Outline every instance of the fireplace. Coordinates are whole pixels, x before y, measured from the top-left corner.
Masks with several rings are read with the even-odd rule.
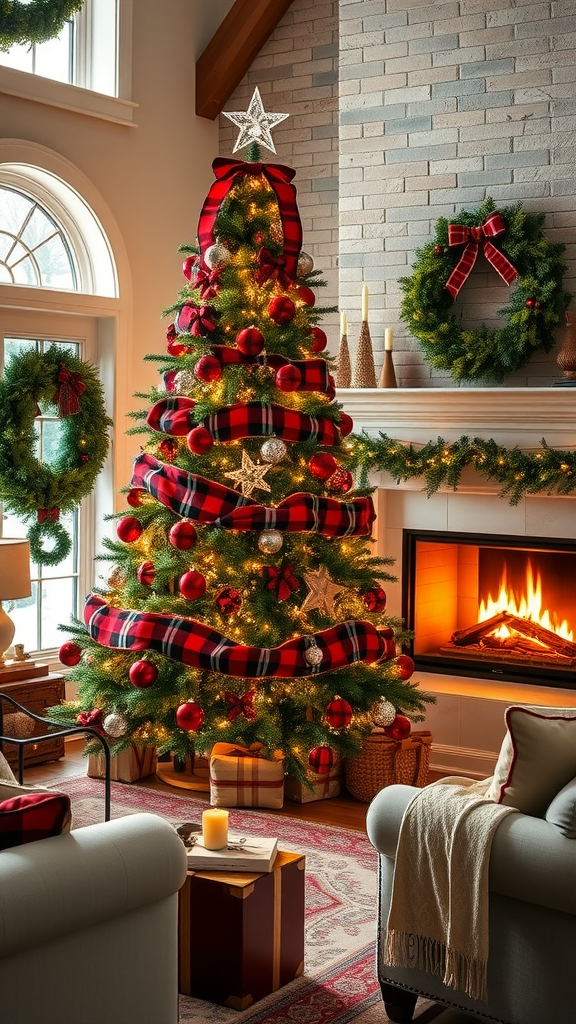
[[[404,529],[403,534],[403,616],[408,627],[414,634],[412,655],[418,669],[429,671],[576,689],[576,547],[573,541],[553,541],[548,538],[490,535]]]

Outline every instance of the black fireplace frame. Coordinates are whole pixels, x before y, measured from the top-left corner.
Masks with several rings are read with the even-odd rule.
[[[402,617],[408,630],[414,630],[415,614],[416,541],[426,541],[468,545],[476,547],[529,548],[576,554],[576,545],[574,541],[545,537],[521,536],[412,529],[403,529],[402,548]],[[410,644],[410,653],[418,670],[428,672],[533,684],[576,690],[576,669],[551,668],[540,666],[504,664],[491,662],[486,658],[476,660],[469,658],[451,658],[449,654],[414,654],[414,640]]]

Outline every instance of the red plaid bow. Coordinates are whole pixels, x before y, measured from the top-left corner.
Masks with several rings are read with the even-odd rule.
[[[225,692],[224,699],[232,706],[227,714],[228,720],[232,721],[241,715],[248,720],[252,719],[256,717],[256,711],[253,706],[253,700],[256,694],[256,690],[251,690],[244,693],[241,697],[231,692]]]
[[[214,230],[217,218],[222,202],[232,186],[240,179],[248,175],[258,176],[263,175],[267,180],[276,194],[282,224],[284,243],[285,271],[290,280],[295,278],[302,239],[302,227],[296,203],[296,189],[291,183],[296,171],[288,167],[281,165],[239,161],[227,158],[216,158],[212,166],[217,180],[212,184],[199,218],[198,235],[203,261],[206,249],[214,243]]]
[[[103,709],[95,708],[91,711],[87,712],[80,712],[76,717],[77,722],[82,725],[97,729],[102,728],[103,718]]]
[[[197,272],[193,285],[195,289],[200,289],[202,300],[208,301],[218,295],[219,273],[218,269],[209,272],[201,268]]]
[[[40,525],[47,521],[57,522],[59,520],[60,510],[57,506],[50,509],[44,508],[38,509],[37,516],[37,520]]]
[[[294,575],[294,565],[291,563],[280,569],[273,566],[267,565],[262,567],[262,575],[268,579],[267,586],[268,590],[275,591],[279,602],[286,600],[291,594],[299,589],[299,582]]]
[[[177,315],[175,322],[177,333],[188,333],[194,336],[199,337],[205,336],[206,332],[210,332],[215,330],[216,326],[212,318],[214,312],[210,306],[205,305],[198,307],[190,302],[186,302]]]
[[[467,245],[457,265],[452,272],[445,287],[455,299],[476,262],[480,242],[482,242],[482,250],[485,257],[508,285],[518,276],[518,272],[503,253],[499,250],[489,241],[489,237],[496,237],[504,233],[505,226],[501,216],[498,212],[493,212],[482,225],[471,227],[455,224],[448,224],[448,243],[450,247]]]
[[[283,256],[276,258],[265,248],[261,248],[258,255],[259,268],[255,271],[254,276],[257,283],[261,286],[271,278],[275,278],[282,287],[286,289],[290,287],[293,282],[285,270],[286,261]]]
[[[62,418],[79,413],[80,408],[79,398],[86,389],[86,384],[83,382],[79,373],[68,371],[64,363],[61,363],[58,378],[58,385],[52,400],[54,404],[58,405],[59,416]]]

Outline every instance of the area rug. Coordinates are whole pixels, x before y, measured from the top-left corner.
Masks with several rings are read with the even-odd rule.
[[[306,966],[302,976],[242,1012],[184,996],[180,997],[180,1024],[348,1024],[383,1024],[387,1021],[376,976],[375,949],[377,909],[377,857],[365,834],[258,811],[232,809],[230,813],[230,829],[250,834],[278,836],[281,849],[306,853]],[[127,784],[112,783],[112,818],[144,811],[160,815],[175,825],[185,822],[199,822],[206,803],[190,796],[178,796]],[[63,778],[57,787],[71,796],[74,828],[103,820],[103,783],[87,777]],[[421,1024],[433,1018],[439,1010],[423,1001],[414,1020]]]

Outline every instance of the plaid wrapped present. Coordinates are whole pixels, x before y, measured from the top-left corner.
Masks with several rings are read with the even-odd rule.
[[[340,795],[343,770],[341,758],[336,756],[333,766],[328,773],[320,774],[309,769],[306,773],[306,777],[311,787],[292,776],[287,775],[285,779],[285,797],[292,801],[304,804],[334,797]]]
[[[111,757],[111,780],[130,783],[155,773],[157,764],[157,757],[156,748],[150,745],[145,746],[134,744]],[[104,755],[99,752],[89,754],[87,774],[89,777],[104,778]]]
[[[270,760],[260,756],[261,744],[255,744],[249,748],[227,743],[216,743],[212,749],[210,759],[210,801],[212,805],[223,807],[261,807],[278,809],[283,806],[284,792],[284,756],[278,750]]]

